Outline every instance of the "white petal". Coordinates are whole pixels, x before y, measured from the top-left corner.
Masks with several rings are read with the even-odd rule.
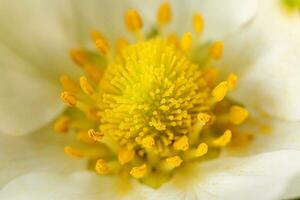
[[[189,173],[183,173],[179,175],[171,182],[164,185],[151,196],[152,199],[172,199],[177,200],[188,199],[194,200],[198,199],[219,200],[227,200],[244,199],[242,200],[262,199],[266,200],[271,199],[280,199],[291,179],[296,173],[300,171],[300,152],[296,151],[276,151],[278,152],[267,153],[245,158],[225,158],[205,163],[194,169],[189,170]]]
[[[257,7],[257,0],[247,0],[242,2],[242,3],[238,0],[225,0],[221,1],[217,0],[187,0],[183,2],[180,0],[170,0],[173,16],[172,23],[169,28],[170,31],[175,31],[181,34],[187,31],[192,31],[192,16],[194,12],[200,12],[204,16],[205,26],[204,39],[214,39],[224,37],[224,36],[237,30],[242,26],[251,20],[255,15]],[[142,13],[147,23],[154,24],[156,19],[156,13],[161,1],[157,0],[153,1],[154,0],[143,1],[135,0],[131,0],[132,6],[138,8]]]
[[[30,173],[13,180],[0,191],[0,199],[5,199],[16,200],[20,199],[25,200],[48,200],[61,199],[84,200],[96,200],[101,199],[120,200],[147,199],[146,195],[137,189],[140,187],[147,187],[135,184],[131,186],[129,185],[122,185],[121,181],[115,178],[98,176],[94,173],[85,171],[81,171],[69,175],[58,173]]]
[[[48,127],[40,130],[35,133],[25,137],[19,136],[0,135],[0,188],[7,183],[13,179],[21,175],[32,172],[71,172],[76,169],[82,169],[85,165],[84,166],[85,160],[77,160],[71,159],[64,154],[63,148],[68,142],[65,137],[58,135],[52,131],[52,127]]]
[[[63,73],[74,75],[76,70],[68,57],[68,50],[71,48],[74,38],[67,34],[67,25],[61,15],[68,15],[67,6],[63,3],[57,4],[57,1],[34,2],[27,0],[21,2],[13,0],[4,0],[0,2],[0,17],[1,21],[0,32],[0,72],[1,76],[0,83],[0,133],[17,134],[23,134],[28,133],[40,127],[51,120],[61,111],[63,107],[59,100],[59,85],[58,76]]]
[[[226,73],[230,71],[236,72],[240,78],[239,84],[237,90],[231,95],[237,100],[261,111],[280,118],[288,120],[300,120],[299,94],[300,84],[299,73],[300,75],[300,62],[299,58],[300,54],[300,19],[297,13],[288,16],[282,10],[278,1],[267,0],[265,1],[260,1],[257,18],[248,26],[243,31],[238,32],[225,42],[225,53],[222,70]]]

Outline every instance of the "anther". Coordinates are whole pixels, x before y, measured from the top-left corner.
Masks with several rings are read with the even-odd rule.
[[[188,52],[190,49],[192,45],[192,37],[191,33],[187,32],[182,36],[181,41],[181,48],[184,52]]]
[[[211,116],[208,114],[204,113],[200,113],[197,115],[197,119],[201,122],[205,124],[211,119]]]
[[[228,86],[228,90],[232,90],[236,87],[238,79],[237,75],[236,75],[232,73],[227,77]]]
[[[201,14],[197,12],[198,13],[194,13],[193,18],[193,26],[195,33],[199,35],[202,34],[204,28],[204,24],[202,15]]]
[[[217,102],[219,102],[223,100],[226,95],[228,91],[228,82],[226,81],[224,81],[222,82],[215,87],[212,92],[212,96],[214,97]]]
[[[223,135],[213,141],[213,144],[216,146],[223,147],[227,145],[231,140],[232,134],[230,130],[226,130]]]
[[[165,2],[161,4],[158,10],[157,15],[157,23],[162,26],[170,23],[172,17],[170,5],[168,1],[165,1]]]
[[[210,49],[210,55],[213,59],[217,60],[221,58],[223,54],[224,49],[224,45],[222,41],[217,41],[213,43]]]
[[[169,165],[171,166],[169,167],[176,168],[174,167],[179,167],[183,161],[179,156],[172,156],[174,157],[170,157],[166,159],[166,163]]]
[[[101,141],[104,136],[104,134],[100,132],[93,130],[95,129],[91,129],[89,130],[88,131],[88,136],[92,139],[96,141]]]
[[[64,149],[64,152],[68,155],[72,157],[78,158],[82,158],[84,156],[82,152],[70,146],[66,146]]]
[[[63,86],[64,91],[67,91],[73,93],[77,93],[79,88],[78,87],[74,81],[69,77],[65,75],[62,75],[60,78],[61,85]]]
[[[105,37],[98,32],[94,31],[92,33],[91,31],[91,36],[94,41],[97,48],[101,54],[103,56],[107,55],[107,54],[109,51],[109,46],[106,39],[104,38]]]
[[[208,152],[208,145],[206,143],[203,143],[199,144],[196,150],[196,156],[199,157],[203,156],[204,155]]]
[[[80,85],[84,93],[86,93],[88,95],[92,96],[94,93],[94,91],[92,87],[88,82],[87,78],[85,76],[81,76],[80,79]]]
[[[142,145],[146,148],[151,148],[155,145],[155,141],[152,136],[146,136],[146,137],[142,139]]]
[[[124,48],[129,45],[129,43],[127,39],[123,38],[119,38],[116,43],[116,51],[119,53],[121,53]]]
[[[69,130],[70,125],[71,121],[69,117],[63,116],[57,120],[54,125],[54,130],[60,133],[67,133]]]
[[[65,103],[70,106],[75,106],[77,102],[77,100],[74,94],[70,92],[62,92],[61,95],[61,100]]]
[[[128,10],[125,15],[125,24],[127,28],[130,32],[136,32],[143,28],[143,22],[137,10],[131,9],[133,10]]]
[[[130,149],[129,149],[125,147],[125,148],[120,149],[118,153],[118,159],[120,164],[123,165],[129,162],[133,159],[135,154],[134,150]]]
[[[229,116],[231,124],[232,123],[236,125],[238,125],[244,122],[244,121],[248,116],[248,111],[245,109],[239,106],[232,106],[230,109]]]
[[[175,150],[185,151],[188,150],[189,146],[188,137],[186,136],[182,136],[180,139],[174,142],[173,146]]]
[[[81,66],[81,67],[85,65],[87,61],[87,58],[84,52],[84,51],[76,49],[72,49],[70,52],[70,55],[72,59],[77,65]]]
[[[96,172],[102,175],[105,175],[109,173],[110,171],[109,167],[104,159],[101,159],[97,160],[95,167]]]
[[[135,178],[141,178],[145,176],[147,172],[147,166],[148,165],[144,164],[143,165],[135,167],[132,168],[130,172],[131,175]]]

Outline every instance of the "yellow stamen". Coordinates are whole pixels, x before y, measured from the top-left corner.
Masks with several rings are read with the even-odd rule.
[[[143,165],[135,167],[132,168],[130,172],[131,175],[135,178],[141,178],[145,176],[147,172],[147,166],[148,165],[144,164]]]
[[[88,136],[92,139],[96,141],[101,141],[104,136],[104,134],[100,132],[93,130],[95,129],[90,129],[88,132]]]
[[[131,9],[133,10],[128,10],[125,15],[125,24],[127,28],[130,32],[136,32],[143,28],[143,22],[137,10]]]
[[[232,133],[230,130],[226,130],[223,135],[213,141],[213,144],[216,146],[223,147],[225,146],[231,141]]]
[[[179,167],[183,161],[179,156],[172,156],[174,157],[170,157],[166,159],[167,165],[168,163],[171,167],[176,168],[174,167]]]
[[[89,78],[94,82],[97,83],[99,82],[102,76],[102,71],[96,66],[89,64],[84,66],[84,70],[88,77]]]
[[[78,91],[78,87],[74,81],[69,77],[65,75],[64,75],[60,77],[60,81],[62,86],[63,86],[64,91],[67,91],[73,93],[77,93]]]
[[[129,162],[134,158],[135,152],[131,149],[129,149],[125,147],[125,148],[120,149],[118,153],[118,159],[121,165],[123,165]]]
[[[201,122],[205,124],[211,119],[211,116],[208,114],[204,113],[200,113],[197,115],[197,119]]]
[[[188,137],[186,136],[182,136],[181,138],[174,143],[174,145],[173,145],[175,150],[185,151],[188,150],[189,146]]]
[[[64,152],[68,155],[72,157],[78,158],[82,158],[84,156],[82,152],[70,146],[66,146],[64,149]]]
[[[204,27],[204,23],[203,18],[201,14],[197,12],[198,13],[194,13],[193,18],[193,25],[195,33],[199,35],[202,34]]]
[[[170,5],[168,1],[165,1],[165,2],[161,4],[158,10],[157,17],[157,23],[162,26],[167,24],[170,23],[171,19],[172,16],[171,11]]]
[[[84,93],[86,93],[86,94],[91,96],[92,95],[94,94],[94,91],[90,84],[89,85],[87,78],[85,76],[81,76],[83,77],[80,77],[80,85]]]
[[[97,48],[101,54],[101,55],[106,56],[109,51],[109,46],[106,39],[104,38],[105,37],[98,32],[94,31],[92,33],[91,31],[91,36],[94,41]]]
[[[231,90],[235,88],[237,84],[238,79],[237,75],[236,75],[232,73],[233,74],[230,74],[227,78],[228,86],[228,90]]]
[[[127,39],[123,38],[119,38],[116,43],[116,51],[119,53],[121,53],[123,49],[129,45],[129,43]]]
[[[87,144],[95,144],[96,141],[89,137],[88,133],[85,131],[81,131],[77,134],[76,139],[83,142]]]
[[[210,50],[210,55],[213,59],[217,60],[221,58],[223,54],[224,49],[224,45],[222,41],[217,41],[213,43]]]
[[[69,130],[70,125],[71,121],[69,117],[63,116],[57,120],[54,125],[54,130],[60,133],[67,133]]]
[[[203,156],[204,155],[208,152],[208,145],[206,143],[203,143],[199,144],[196,150],[196,156],[199,157]]]
[[[192,37],[191,33],[187,32],[182,36],[181,41],[181,48],[184,52],[188,52],[191,48],[192,44]]]
[[[100,174],[101,175],[105,175],[109,173],[110,171],[109,167],[104,159],[100,159],[98,160],[97,161],[95,167],[96,172]]]
[[[222,82],[214,88],[212,92],[212,96],[214,97],[217,102],[219,102],[223,100],[227,93],[228,89],[228,82],[226,81],[224,81]]]
[[[146,137],[142,139],[142,144],[145,148],[149,148],[148,149],[153,147],[155,145],[155,141],[152,136],[146,136]]]
[[[69,92],[62,92],[61,97],[61,99],[62,101],[70,106],[75,106],[77,102],[77,100],[74,94]]]
[[[87,58],[84,52],[80,50],[76,49],[72,49],[70,52],[70,55],[74,62],[80,66],[84,66],[87,62]]]
[[[248,116],[248,111],[245,109],[239,106],[232,106],[230,109],[229,115],[231,123],[238,125],[239,124],[243,123],[244,121]]]

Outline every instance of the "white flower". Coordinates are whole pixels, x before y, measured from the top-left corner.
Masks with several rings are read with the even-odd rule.
[[[285,122],[278,119],[260,119],[261,124],[268,123],[272,128],[269,134],[262,134],[263,130],[256,130],[254,125],[258,122],[248,122],[244,128],[256,132],[254,140],[244,151],[230,152],[212,161],[204,162],[178,172],[170,182],[155,190],[133,180],[130,191],[125,188],[115,177],[99,177],[85,169],[86,160],[70,160],[61,153],[61,149],[71,140],[53,134],[50,126],[43,127],[54,119],[63,109],[58,97],[60,89],[57,79],[60,74],[79,75],[67,56],[69,48],[91,46],[87,34],[90,30],[99,29],[111,40],[115,40],[120,33],[127,34],[123,25],[123,13],[129,8],[136,8],[140,10],[145,22],[145,29],[150,30],[155,20],[155,11],[161,1],[139,1],[135,0],[121,1],[54,1],[32,2],[28,0],[20,2],[2,0],[0,4],[0,18],[7,20],[0,25],[0,73],[2,77],[0,81],[0,131],[11,135],[0,135],[0,173],[0,199],[155,199],[277,199],[300,195],[300,191],[293,189],[292,181],[300,171],[300,137],[299,133],[300,124],[296,122]],[[297,105],[299,98],[298,90],[300,83],[299,59],[300,33],[299,16],[285,16],[279,8],[278,2],[270,0],[261,1],[247,0],[242,2],[235,0],[220,1],[215,0],[178,2],[170,1],[174,12],[173,24],[167,29],[181,34],[192,27],[191,18],[194,11],[201,11],[205,21],[205,31],[201,39],[206,41],[221,39],[225,41],[225,55],[219,64],[223,73],[234,72],[240,76],[240,85],[231,96],[248,107],[281,119],[300,120],[300,111]],[[27,136],[10,136],[13,134],[33,133]]]

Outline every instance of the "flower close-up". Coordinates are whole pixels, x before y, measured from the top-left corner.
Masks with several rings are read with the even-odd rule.
[[[226,200],[252,199],[271,200],[300,198],[300,92],[300,25],[299,2],[286,0],[185,0],[96,0],[34,1],[0,0],[0,64],[0,153],[0,199],[19,200],[30,199],[49,200],[60,199],[90,200],[103,199],[108,200],[131,199],[195,200],[199,199]]]

